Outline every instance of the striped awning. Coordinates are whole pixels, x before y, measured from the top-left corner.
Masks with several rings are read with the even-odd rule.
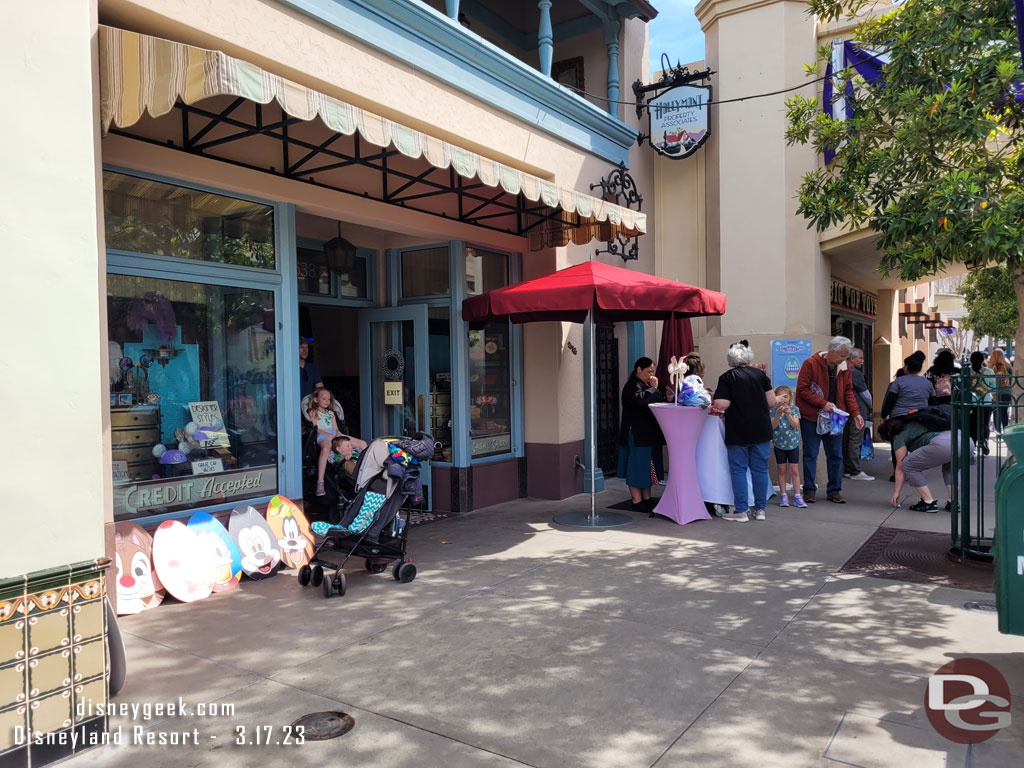
[[[104,136],[113,125],[123,129],[136,123],[147,113],[154,118],[167,114],[180,101],[189,105],[214,96],[240,97],[264,105],[275,100],[288,115],[306,121],[319,117],[331,130],[349,137],[357,132],[367,142],[381,148],[392,147],[409,158],[421,158],[438,169],[451,168],[462,177],[517,195],[568,214],[561,239],[549,231],[541,246],[585,243],[596,237],[602,240],[640,235],[647,231],[646,215],[540,178],[273,74],[254,65],[218,52],[102,25],[99,29],[101,117]]]

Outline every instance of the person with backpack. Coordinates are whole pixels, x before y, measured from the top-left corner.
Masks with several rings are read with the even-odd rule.
[[[886,439],[891,440],[896,459],[895,486],[891,501],[893,507],[899,506],[900,494],[906,482],[918,492],[920,500],[908,508],[914,511],[934,513],[939,512],[939,504],[928,487],[924,471],[940,466],[947,491],[946,511],[951,509],[951,434],[948,406],[926,408],[900,417],[894,417],[885,423],[880,432]]]
[[[988,444],[990,433],[990,421],[994,409],[992,392],[997,388],[996,378],[993,370],[985,365],[986,355],[980,351],[976,351],[971,354],[970,359],[972,378],[971,388],[973,405],[970,412],[970,430],[971,438],[976,444],[980,443],[983,455],[989,455],[990,450]]]

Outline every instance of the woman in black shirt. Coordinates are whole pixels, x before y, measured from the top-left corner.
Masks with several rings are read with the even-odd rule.
[[[665,442],[659,425],[649,407],[651,403],[664,402],[664,396],[658,387],[654,361],[647,357],[641,357],[634,363],[633,372],[624,386],[621,395],[622,413],[619,437],[619,443],[628,449],[626,479],[635,511],[651,512],[647,505],[651,497],[652,478],[651,473],[652,452],[661,448]]]
[[[724,411],[725,427],[725,439],[735,500],[735,512],[723,515],[723,519],[744,522],[748,520],[747,472],[750,471],[754,495],[752,512],[756,520],[764,520],[769,482],[768,461],[772,435],[770,409],[775,407],[775,394],[767,375],[759,369],[750,367],[754,355],[747,342],[743,341],[730,347],[726,357],[731,369],[720,376],[714,396],[713,407]]]

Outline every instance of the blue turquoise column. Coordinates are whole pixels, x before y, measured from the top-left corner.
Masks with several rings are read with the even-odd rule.
[[[459,4],[460,0],[446,0],[446,8],[447,16],[452,19],[457,20],[459,11]]]
[[[550,16],[550,10],[553,0],[539,0],[538,5],[540,12],[540,17],[538,33],[538,49],[540,64],[540,71],[546,76],[550,76],[553,52],[553,33]]]
[[[629,374],[633,372],[632,366],[636,360],[643,356],[645,351],[644,338],[644,323],[640,321],[626,323],[627,329],[627,365],[629,368]]]
[[[604,36],[608,57],[607,92],[608,103],[607,110],[612,115],[618,115],[619,83],[619,64],[618,60],[620,43],[619,44],[620,22],[617,18],[603,23]]]
[[[584,420],[585,424],[584,447],[584,462],[586,466],[583,487],[584,492],[589,493],[591,489],[591,468],[594,467],[594,485],[597,492],[603,491],[605,486],[603,472],[597,464],[596,454],[592,447],[596,445],[592,438],[592,430],[595,425],[596,404],[592,397],[592,393],[596,391],[595,372],[596,361],[592,352],[594,345],[594,331],[592,319],[588,316],[583,328],[584,402]]]

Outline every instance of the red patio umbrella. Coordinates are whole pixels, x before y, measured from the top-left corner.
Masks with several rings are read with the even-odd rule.
[[[548,321],[583,322],[609,322],[672,319],[724,314],[726,307],[726,296],[721,293],[638,272],[593,261],[589,261],[534,279],[501,288],[463,300],[462,311],[463,320],[481,322],[507,320],[516,323]],[[595,380],[591,376],[591,508],[589,517],[580,519],[570,512],[555,517],[557,523],[587,527],[606,527],[627,524],[633,520],[629,516],[606,512],[600,515],[596,514],[595,485],[596,428],[594,424]],[[590,360],[594,364],[594,333],[590,334]]]
[[[497,289],[465,300],[462,309],[463,318],[470,321],[482,321],[507,318],[514,323],[549,321],[584,322],[591,311],[593,322],[613,322],[643,320],[656,320],[724,314],[726,306],[726,296],[721,293],[626,269],[592,261],[570,267],[542,277]]]

